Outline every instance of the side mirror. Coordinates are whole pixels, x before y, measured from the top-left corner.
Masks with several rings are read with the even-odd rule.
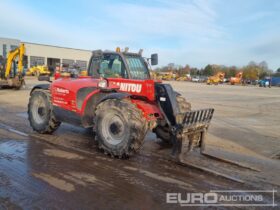
[[[151,65],[157,65],[158,63],[158,54],[152,54],[151,57]]]
[[[51,82],[50,77],[49,75],[39,75],[38,77],[38,81],[46,81]]]

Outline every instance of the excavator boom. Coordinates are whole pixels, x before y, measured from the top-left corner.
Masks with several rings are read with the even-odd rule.
[[[1,70],[2,69],[0,69],[2,77],[0,80],[0,87],[10,87],[18,89],[26,82],[24,82],[23,73],[23,60],[25,52],[25,48],[24,44],[19,44],[21,45],[17,48],[9,52],[8,55],[6,62],[6,67]],[[11,75],[12,67],[13,63],[16,59],[18,56],[18,61],[17,70],[15,74]]]
[[[18,67],[18,74],[21,74],[23,70],[23,58],[25,53],[25,49],[24,44],[19,44],[21,45],[17,48],[9,52],[8,55],[6,67],[5,74],[5,78],[8,78],[10,74],[12,66],[13,61],[15,60],[17,56],[19,56]]]

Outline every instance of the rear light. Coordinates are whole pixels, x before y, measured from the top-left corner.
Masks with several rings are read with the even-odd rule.
[[[98,87],[101,88],[107,88],[108,85],[107,80],[100,80],[98,83]]]

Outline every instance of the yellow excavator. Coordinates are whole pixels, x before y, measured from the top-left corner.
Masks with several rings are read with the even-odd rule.
[[[25,84],[23,72],[23,60],[25,52],[25,48],[24,44],[20,44],[20,45],[17,49],[11,50],[8,54],[7,59],[2,58],[1,60],[0,58],[0,87],[8,87],[12,88],[19,89]],[[16,69],[16,58],[18,57],[17,67]]]
[[[27,73],[26,71],[26,76],[32,76],[30,75],[35,76],[46,75],[50,75],[51,73],[48,68],[47,66],[43,65],[37,65],[35,66],[34,66],[28,69]]]
[[[221,81],[222,83],[225,76],[225,73],[221,72],[219,72],[213,76],[210,76],[207,80],[207,84],[209,85],[213,84],[218,85]]]
[[[162,76],[161,79],[164,80],[168,80],[166,81],[174,80],[176,76],[173,72],[174,71],[168,71],[170,72],[165,72],[160,75]]]

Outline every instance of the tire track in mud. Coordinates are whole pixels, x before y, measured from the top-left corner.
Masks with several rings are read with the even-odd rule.
[[[46,154],[46,155],[59,157],[70,158],[70,159],[73,157],[69,157],[69,153],[65,152],[62,151],[62,154],[61,151],[58,150],[46,150],[42,152]],[[102,159],[107,161],[112,162],[112,159],[107,157],[95,157],[98,159]],[[88,154],[92,155],[92,151],[88,153]],[[78,159],[83,159],[79,156],[76,156],[80,158]],[[68,147],[72,149],[74,148],[70,147]],[[95,155],[98,153],[93,154]],[[64,146],[63,144],[62,146]],[[82,152],[84,152],[83,150]],[[101,155],[103,155],[102,153]],[[152,172],[151,173],[152,175]]]
[[[24,132],[18,130],[8,125],[1,123],[0,124],[0,128],[4,129],[8,131],[12,132],[21,136],[28,137],[28,134]]]
[[[170,189],[177,189],[174,191],[179,191],[183,189],[189,192],[203,191],[207,192],[208,189],[230,189],[238,186],[241,190],[241,185],[234,184],[230,182],[211,175],[199,172],[188,167],[183,168],[171,167],[173,163],[163,159],[158,155],[149,153],[149,151],[127,160],[120,160],[109,158],[98,152],[90,150],[84,142],[79,147],[67,144],[53,143],[51,138],[46,139],[44,135],[34,134],[30,134],[31,140],[35,138],[37,142],[42,144],[47,143],[51,148],[42,150],[42,154],[56,159],[63,159],[70,161],[76,160],[81,161],[85,160],[87,164],[83,164],[79,171],[73,170],[66,171],[62,174],[55,168],[55,173],[50,175],[41,171],[35,172],[34,177],[43,181],[57,189],[68,192],[73,192],[78,191],[82,188],[97,189],[104,193],[110,191],[111,196],[115,196],[118,194],[127,194],[127,190],[131,188],[137,188],[141,196],[146,193],[161,195],[160,197],[163,202],[164,199],[163,192],[169,192]],[[94,164],[88,164],[88,159],[96,159]],[[55,164],[49,163],[44,167],[51,167]],[[107,176],[113,172],[114,176]],[[115,182],[115,178],[118,178],[119,182]],[[90,176],[93,181],[89,182]],[[124,182],[127,187],[123,188]],[[147,161],[151,163],[150,165],[147,165]],[[94,172],[91,170],[94,165]],[[92,149],[97,149],[94,145]],[[119,166],[117,170],[115,166]],[[79,172],[80,176],[76,176]],[[116,164],[114,167],[112,164]],[[153,167],[150,167],[152,163]]]
[[[69,153],[57,150],[46,150],[42,152],[50,156],[62,157],[67,158],[67,155],[71,160],[71,157],[69,157]],[[113,159],[106,157],[100,157],[98,153],[96,152],[82,150],[77,148],[73,148],[73,147],[67,145],[67,147],[65,148],[77,150],[82,153],[87,152],[87,154],[91,155],[93,154],[98,156],[94,158],[101,159],[111,162],[113,161]],[[43,140],[49,142],[47,139],[43,138],[42,139],[42,135],[36,134],[32,134],[30,135],[36,137],[34,138],[38,138],[38,137]],[[144,169],[146,175],[149,174],[151,179],[151,177],[155,177],[157,176],[153,173],[149,171],[145,171]],[[159,176],[158,180],[164,180],[164,178]],[[170,177],[165,177],[167,181],[168,180],[172,180],[168,178]],[[189,186],[189,187],[193,185],[189,184],[185,184]],[[59,145],[64,147],[66,146],[64,145]],[[76,156],[78,157],[82,159],[80,156]],[[128,166],[124,166],[124,168],[126,167]],[[154,174],[153,176],[151,175]],[[84,147],[83,149],[85,149]],[[103,155],[102,153],[101,155]],[[226,176],[225,178],[227,178]],[[234,182],[234,179],[233,180]]]
[[[69,183],[62,179],[60,179],[51,175],[44,173],[33,173],[32,176],[33,176],[48,183],[49,184],[54,187],[67,192],[71,192],[75,190],[75,186],[73,184]]]
[[[156,179],[158,173],[162,177],[169,177],[172,176],[156,167],[157,172],[150,172],[150,168],[144,164],[143,159],[139,162],[138,158],[129,160],[124,160],[112,159],[96,152],[97,154],[78,152],[74,148],[69,149],[58,145],[54,146],[46,141],[36,141],[32,138],[27,140],[29,150],[26,162],[32,167],[32,171],[24,169],[24,179],[22,179],[22,173],[18,173],[18,169],[12,165],[3,165],[10,176],[9,177],[12,181],[11,187],[5,187],[4,189],[9,192],[11,197],[16,196],[15,200],[20,200],[18,204],[25,207],[38,203],[39,206],[47,200],[44,199],[54,199],[54,205],[58,206],[62,204],[54,197],[66,198],[65,195],[57,196],[62,193],[77,194],[83,192],[98,192],[104,195],[119,198],[118,205],[123,206],[125,202],[129,202],[130,208],[135,208],[139,202],[139,200],[146,199],[149,203],[148,207],[155,206],[161,206],[167,208],[165,205],[165,193],[171,191],[179,191],[180,189],[177,183],[161,182],[163,181]],[[150,177],[138,172],[130,171],[123,168],[129,165],[132,167],[142,168],[155,176]],[[176,177],[175,170],[173,176],[185,183],[191,182],[189,178]],[[37,194],[39,188],[44,189],[44,192]],[[154,160],[150,160],[151,164],[157,164]],[[200,184],[199,189],[204,188]],[[19,181],[13,181],[14,178]],[[0,161],[0,165],[4,163]],[[82,198],[77,197],[78,200]]]

